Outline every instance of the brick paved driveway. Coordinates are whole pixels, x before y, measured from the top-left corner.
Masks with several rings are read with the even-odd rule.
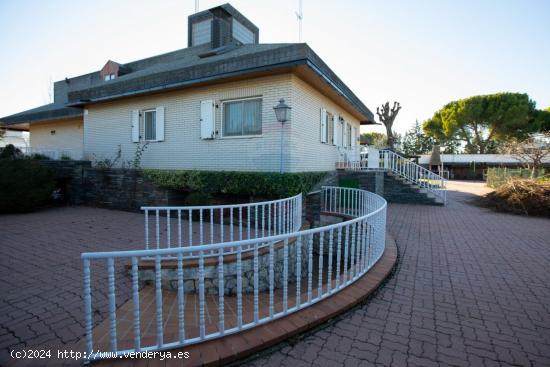
[[[251,366],[395,366],[550,366],[550,220],[498,214],[464,203],[470,196],[462,192],[451,192],[449,205],[444,208],[393,204],[389,206],[388,225],[398,244],[400,257],[396,275],[367,304],[351,312],[334,324],[282,349],[250,362]],[[485,189],[479,184],[458,183],[449,189],[482,193]]]
[[[83,336],[82,265],[79,253],[86,251],[97,251],[115,249],[134,249],[143,243],[143,216],[139,214],[84,207],[68,207],[51,209],[29,214],[0,216],[0,366],[9,365],[15,362],[8,356],[8,350],[34,347],[40,345],[57,348],[66,344],[72,344]],[[120,287],[127,290],[117,294],[117,302],[122,302],[128,297],[128,287]],[[107,302],[105,293],[94,307],[104,309]],[[101,322],[101,315],[94,315],[95,324]],[[118,276],[123,282],[128,277]]]
[[[474,366],[493,365],[550,366],[550,275],[550,221],[494,213],[464,203],[468,195],[450,192],[450,205],[446,208],[403,205],[389,205],[388,224],[398,243],[401,258],[396,275],[367,305],[353,311],[334,324],[299,341],[249,363],[253,365],[387,365],[470,365]],[[7,350],[46,344],[52,347],[73,343],[83,335],[82,318],[82,274],[79,256],[82,251],[134,248],[143,242],[143,220],[140,214],[81,207],[53,209],[25,215],[0,216],[0,365],[12,364]],[[483,188],[479,185],[459,184],[456,189],[480,192]],[[117,292],[117,301],[122,303],[127,295]],[[100,322],[100,315],[94,315],[94,322]]]

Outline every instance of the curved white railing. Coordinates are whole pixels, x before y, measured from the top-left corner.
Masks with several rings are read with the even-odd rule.
[[[145,225],[145,249],[181,247],[238,241],[288,233],[299,231],[302,225],[302,193],[292,197],[264,202],[224,205],[172,207],[152,206],[145,206],[140,209],[144,211]],[[234,253],[235,249],[230,248],[226,251]],[[189,256],[196,256],[196,253],[190,253]]]
[[[132,352],[164,350],[188,345],[216,338],[263,324],[309,306],[343,289],[365,274],[382,256],[385,246],[386,202],[381,196],[363,190],[337,187],[323,187],[321,194],[321,214],[342,216],[342,222],[312,229],[282,233],[272,233],[268,236],[212,244],[127,251],[83,253],[86,348],[88,359],[105,358],[105,355],[94,355],[93,321],[92,307],[94,293],[100,299],[107,284],[109,339],[110,358]],[[123,315],[123,320],[117,322],[115,264],[122,261],[130,265],[132,309]],[[140,289],[140,261],[145,258],[154,258],[154,294],[154,316],[142,316],[140,300],[145,289]],[[184,291],[184,271],[196,266],[198,277],[198,316],[192,320],[199,326],[196,335],[190,334],[185,304],[189,296]],[[167,291],[163,291],[163,262],[167,256],[175,258],[177,284],[176,301],[169,306],[163,304]],[[213,253],[218,256],[206,266],[214,266],[216,297],[210,296],[206,302],[205,261]],[[91,263],[95,268],[106,265],[107,275],[103,282],[92,283]],[[119,348],[120,342],[118,335],[124,322],[131,322],[126,335],[132,335],[129,345]],[[226,294],[227,278],[230,268],[235,270],[236,296]],[[145,343],[141,335],[146,325],[156,325],[154,342]],[[249,287],[250,294],[244,294],[243,283],[244,273],[253,274]],[[230,249],[235,249],[234,263],[227,263],[226,255]],[[167,340],[170,334],[165,332],[165,323],[177,331],[171,340]],[[206,323],[207,310],[209,320],[216,315],[218,324]],[[195,265],[190,265],[187,259],[196,253]],[[248,315],[243,309],[243,298],[247,299]],[[95,277],[105,278],[101,267]],[[265,287],[261,289],[260,277],[264,277]],[[245,249],[253,249],[243,260]],[[174,307],[167,316],[166,307]],[[225,308],[225,304],[232,305],[229,311]],[[170,324],[165,317],[172,317]],[[260,253],[261,246],[266,248]]]

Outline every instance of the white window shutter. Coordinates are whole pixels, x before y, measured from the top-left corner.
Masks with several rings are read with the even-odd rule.
[[[200,118],[201,135],[201,139],[213,139],[215,131],[214,104],[212,100],[204,100],[206,101],[201,101]]]
[[[132,113],[132,142],[139,142],[140,138],[140,126],[139,122],[140,118],[140,114],[139,110],[133,110]]]
[[[352,132],[352,146],[355,148],[357,145],[357,127],[353,127]]]
[[[156,140],[159,141],[164,141],[165,136],[165,108],[163,107],[157,107],[156,110],[156,118],[155,122],[156,126]]]
[[[326,129],[327,117],[327,113],[326,109],[322,108],[321,109],[320,123],[321,129],[321,141],[322,143],[326,143],[327,141],[327,133]]]
[[[345,122],[344,121],[342,125],[343,137],[343,147],[347,147],[347,123]]]
[[[339,123],[339,115],[335,114],[333,120],[333,139],[332,144],[337,145],[339,144],[339,138],[338,133],[339,133],[338,129]]]

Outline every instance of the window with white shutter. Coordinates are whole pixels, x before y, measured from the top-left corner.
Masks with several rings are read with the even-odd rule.
[[[348,135],[347,124],[344,120],[342,123],[342,138],[343,136],[342,142],[343,142],[342,146],[344,147],[348,147]]]
[[[352,126],[348,123],[346,123],[346,133],[347,143],[347,147],[350,148],[352,147]]]
[[[321,108],[320,123],[320,127],[321,131],[320,134],[322,144],[327,142],[327,111],[325,108]]]
[[[245,136],[257,136],[262,135],[262,98],[254,98],[252,99],[236,100],[223,103],[223,109],[222,132],[224,137]]]
[[[144,137],[145,142],[146,141],[156,141],[157,132],[156,125],[156,110],[147,110],[143,112]]]
[[[327,134],[327,144],[331,144],[333,143],[334,135],[334,127],[333,122],[334,117],[331,113],[327,112],[326,126]]]
[[[340,124],[339,119],[340,119],[339,115],[335,114],[333,118],[333,135],[332,144],[337,146],[340,144],[339,135],[339,126]]]

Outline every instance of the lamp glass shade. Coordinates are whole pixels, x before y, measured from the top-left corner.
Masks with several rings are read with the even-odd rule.
[[[274,107],[273,107],[278,122],[283,122],[281,123],[288,121],[289,117],[289,114],[291,107],[290,107],[284,103],[284,99],[281,99],[278,104]]]

